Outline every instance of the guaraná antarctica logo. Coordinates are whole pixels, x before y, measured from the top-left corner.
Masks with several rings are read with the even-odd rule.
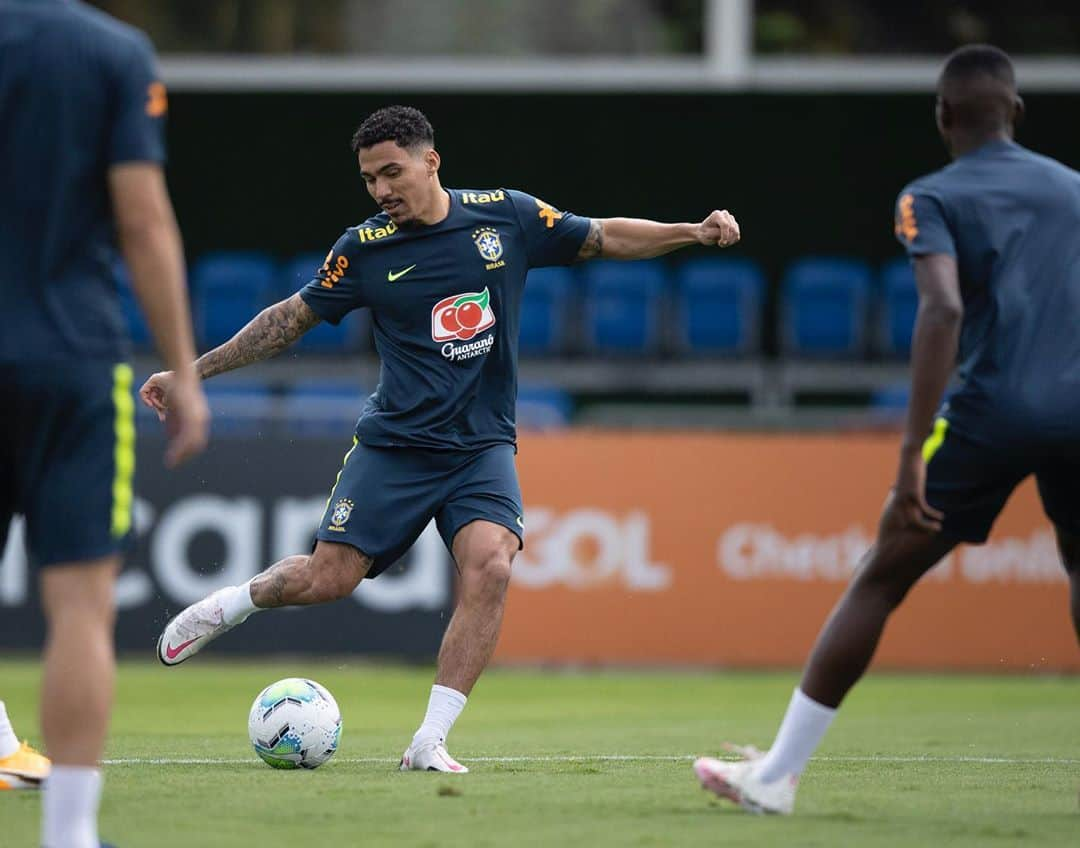
[[[486,287],[482,292],[457,294],[440,300],[432,309],[432,339],[436,342],[444,342],[441,352],[444,357],[452,361],[471,358],[487,353],[494,344],[494,335],[472,341],[474,337],[497,323],[490,304],[490,292]],[[455,341],[469,342],[464,345],[455,345]]]

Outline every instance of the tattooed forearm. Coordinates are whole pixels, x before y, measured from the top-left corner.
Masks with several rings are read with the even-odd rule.
[[[577,260],[584,260],[602,256],[603,252],[604,230],[604,222],[600,219],[592,219],[588,235],[582,245],[577,256]]]
[[[230,340],[205,354],[196,361],[196,368],[200,377],[204,379],[274,356],[318,323],[320,319],[301,298],[298,293],[262,311]]]

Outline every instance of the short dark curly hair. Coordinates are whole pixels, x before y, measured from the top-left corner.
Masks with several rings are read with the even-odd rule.
[[[361,148],[368,148],[385,141],[392,141],[404,148],[412,148],[422,145],[434,145],[434,130],[426,116],[419,110],[409,106],[394,105],[377,110],[369,115],[361,124],[352,137],[351,146],[353,152],[358,153]]]

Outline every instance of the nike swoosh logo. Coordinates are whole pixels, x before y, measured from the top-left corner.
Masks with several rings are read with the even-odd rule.
[[[404,276],[416,267],[415,263],[401,271],[396,273],[391,270],[388,270],[387,278],[389,282],[393,282]]]
[[[171,660],[176,658],[184,649],[196,641],[198,637],[192,639],[182,643],[175,648],[174,648],[167,644],[165,652],[167,658]]]

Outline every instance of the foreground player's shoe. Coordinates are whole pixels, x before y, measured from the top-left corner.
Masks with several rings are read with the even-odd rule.
[[[51,771],[51,761],[23,741],[16,752],[0,760],[0,790],[21,789],[39,789]]]
[[[160,662],[167,666],[177,665],[199,652],[202,648],[234,626],[225,622],[221,599],[225,590],[219,590],[183,610],[168,623],[158,640],[157,652]]]
[[[775,814],[788,815],[793,812],[798,776],[794,774],[786,775],[773,782],[763,783],[758,776],[761,766],[762,752],[752,747],[729,746],[728,749],[742,755],[744,759],[737,761],[727,761],[704,757],[694,761],[693,769],[702,787],[741,806],[744,810],[756,814]]]
[[[460,764],[449,755],[444,743],[440,742],[417,745],[411,744],[402,757],[400,763],[400,771],[406,771],[413,770],[432,771],[461,774],[469,771],[467,767]]]

